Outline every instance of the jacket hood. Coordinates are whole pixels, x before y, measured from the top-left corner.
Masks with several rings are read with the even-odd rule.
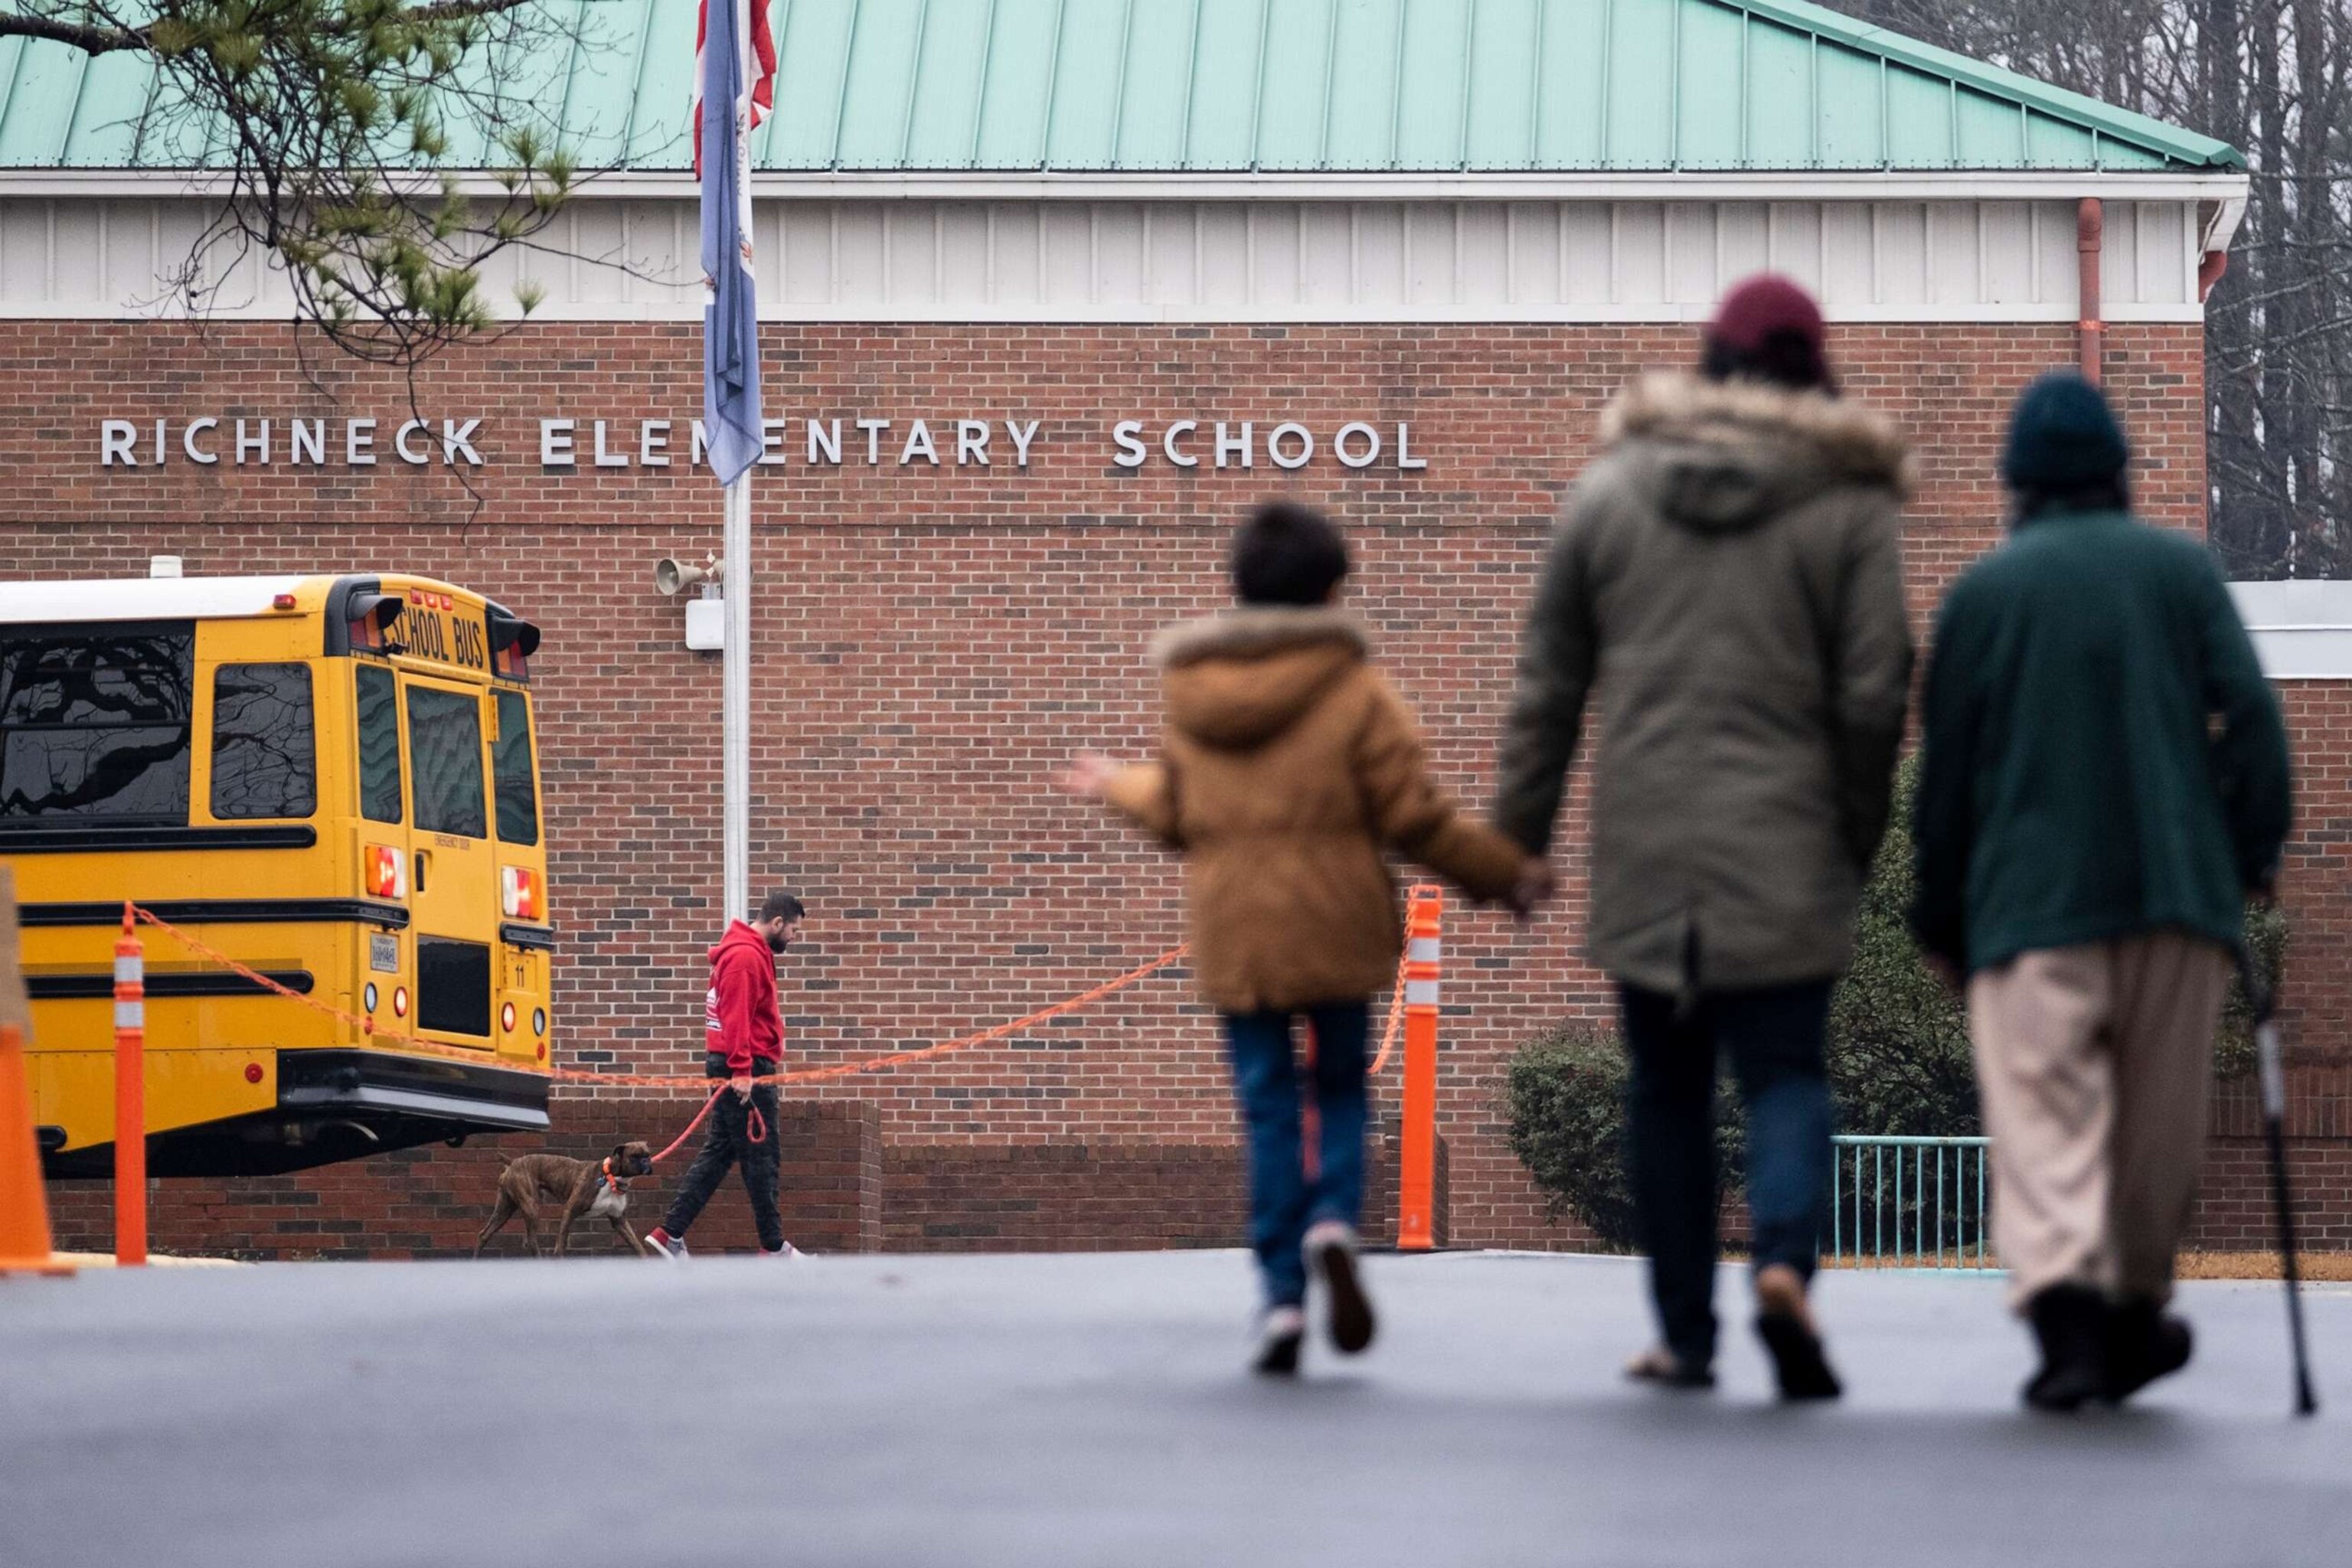
[[[708,958],[714,964],[729,947],[749,944],[761,958],[772,960],[772,955],[764,938],[747,922],[740,920],[731,922],[719,942],[709,950]]]
[[[1715,383],[1686,375],[1647,377],[1627,387],[1604,412],[1600,434],[1605,447],[1642,445],[1654,458],[1659,509],[1671,521],[1703,533],[1742,531],[1829,489],[1849,485],[1888,489],[1899,497],[1909,494],[1913,474],[1907,446],[1890,422],[1866,407],[1822,395],[1740,381]]]
[[[1154,640],[1151,656],[1163,673],[1170,722],[1204,746],[1234,751],[1261,744],[1295,724],[1339,678],[1365,659],[1369,639],[1356,617],[1333,609],[1251,606],[1166,628]]]

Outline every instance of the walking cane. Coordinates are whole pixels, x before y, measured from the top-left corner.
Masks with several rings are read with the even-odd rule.
[[[2285,1091],[2282,1048],[2274,1018],[2274,994],[2246,946],[2241,943],[2237,955],[2240,977],[2252,1015],[2257,1047],[2263,1120],[2283,1261],[2295,1385],[2295,1414],[2306,1417],[2315,1412],[2299,1295],[2299,1279],[2293,1209],[2284,1143]]]

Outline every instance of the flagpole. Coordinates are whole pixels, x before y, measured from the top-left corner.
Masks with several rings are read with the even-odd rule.
[[[749,783],[751,632],[750,602],[751,477],[749,471],[725,488],[721,588],[724,609],[722,667],[722,707],[723,884],[727,920],[748,919],[751,910],[749,880]]]

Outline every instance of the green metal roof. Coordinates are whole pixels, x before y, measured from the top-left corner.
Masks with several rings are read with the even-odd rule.
[[[1791,0],[772,0],[781,60],[775,115],[755,134],[755,166],[771,171],[1448,173],[1751,171],[2186,171],[2242,168],[2242,156],[2225,144]],[[499,81],[502,95],[549,121],[587,169],[686,169],[696,0],[539,0],[581,18],[581,43],[518,61]],[[61,44],[0,40],[0,169],[192,168],[213,163],[204,130],[160,101],[152,67],[130,56],[90,59]],[[480,139],[457,135],[452,163],[480,163]]]

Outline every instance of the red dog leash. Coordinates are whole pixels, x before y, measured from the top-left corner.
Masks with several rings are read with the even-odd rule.
[[[695,1117],[672,1143],[650,1157],[656,1164],[676,1152],[689,1139],[707,1119],[721,1095],[731,1091],[731,1082],[722,1081]],[[746,1134],[749,1142],[761,1143],[766,1141],[769,1131],[768,1123],[755,1102],[748,1102]]]

